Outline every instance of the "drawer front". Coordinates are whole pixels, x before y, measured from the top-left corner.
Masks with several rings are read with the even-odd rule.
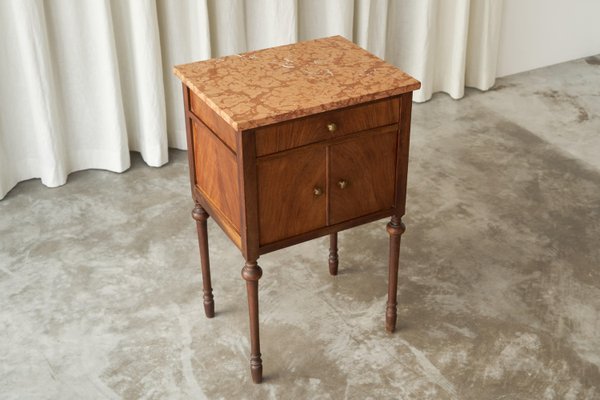
[[[348,140],[331,145],[329,149],[329,176],[328,187],[330,203],[329,224],[334,224],[376,212],[389,209],[394,207],[397,140],[397,126],[391,126],[372,131]]]
[[[325,193],[326,177],[326,146],[313,146],[258,160],[257,165],[258,189],[259,241],[263,245],[311,231],[326,226],[326,197]]]
[[[360,131],[396,123],[399,119],[399,98],[391,98],[357,106],[311,116],[257,129],[256,134],[256,152],[258,157],[320,141],[325,140]]]

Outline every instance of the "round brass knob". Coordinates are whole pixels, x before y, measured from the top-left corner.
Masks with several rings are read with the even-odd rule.
[[[321,196],[323,193],[323,189],[317,186],[313,188],[313,193],[315,197]]]
[[[340,189],[345,189],[347,187],[348,183],[346,180],[342,179],[340,179],[337,184],[338,185]]]
[[[333,132],[337,130],[337,125],[334,123],[328,123],[327,126],[327,128],[329,132]]]

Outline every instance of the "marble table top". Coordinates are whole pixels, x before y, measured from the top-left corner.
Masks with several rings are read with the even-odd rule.
[[[174,72],[195,94],[236,130],[241,131],[300,117],[413,91],[421,87],[419,82],[396,67],[380,59],[341,36],[334,36],[230,56],[176,66]]]

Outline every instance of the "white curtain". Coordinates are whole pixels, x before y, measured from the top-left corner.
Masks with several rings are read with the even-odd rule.
[[[167,147],[186,148],[180,83],[171,74],[172,65],[321,37],[341,34],[421,80],[423,88],[413,96],[416,102],[427,101],[435,91],[443,91],[455,98],[462,98],[465,85],[487,90],[494,83],[502,0],[141,0],[0,0],[0,200],[19,181],[40,177],[43,184],[52,187],[64,184],[70,172],[92,168],[121,172],[129,168],[129,150],[139,151],[148,165],[159,166],[168,161]]]

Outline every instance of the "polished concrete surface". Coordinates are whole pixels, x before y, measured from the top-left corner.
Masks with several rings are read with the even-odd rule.
[[[243,258],[213,222],[208,223],[217,317],[208,321],[203,314],[200,271],[185,152],[171,151],[172,162],[160,169],[149,168],[135,155],[132,169],[122,174],[91,170],[72,174],[67,185],[56,189],[44,188],[37,179],[19,184],[0,204],[0,399],[161,399],[166,398],[269,399],[599,399],[600,390],[600,57],[592,57],[498,80],[496,89],[485,93],[470,89],[460,102],[441,94],[424,105],[415,105],[406,226],[402,246],[399,292],[399,330],[392,335],[384,331],[387,254],[386,220],[340,233],[340,275],[328,276],[326,238],[319,239],[261,257],[260,304],[265,383],[256,386],[250,382],[247,313],[244,283],[240,276]]]

